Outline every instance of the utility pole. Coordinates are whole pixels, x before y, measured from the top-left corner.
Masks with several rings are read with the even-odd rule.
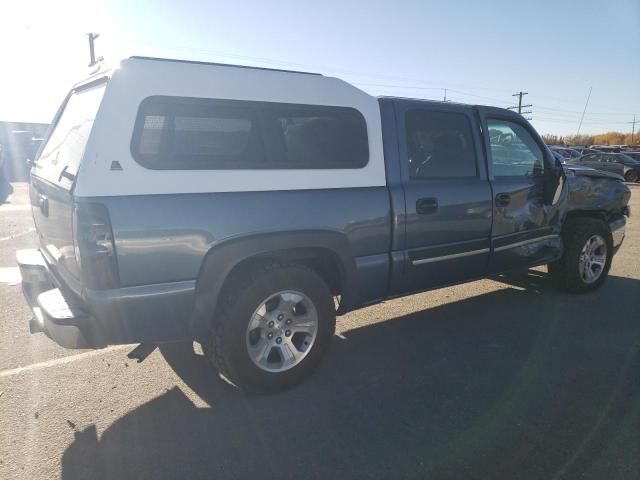
[[[444,102],[447,102],[447,90],[448,89],[444,88]]]
[[[636,119],[636,115],[634,114],[633,122],[627,122],[632,124],[631,145],[632,144],[633,146],[634,142],[635,129]]]
[[[512,95],[514,97],[518,97],[518,104],[517,106],[513,106],[508,108],[510,110],[516,110],[520,114],[529,114],[533,113],[531,111],[527,111],[523,112],[522,109],[532,107],[532,104],[524,105],[522,103],[523,96],[528,95],[528,92],[523,92],[521,91],[517,93]]]
[[[90,60],[88,67],[92,67],[103,60],[103,57],[95,58],[95,39],[99,38],[99,34],[95,33],[88,33],[89,46]]]

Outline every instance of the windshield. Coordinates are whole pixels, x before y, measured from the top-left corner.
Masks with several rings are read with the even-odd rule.
[[[78,92],[72,93],[67,102],[37,161],[38,175],[48,180],[58,183],[60,179],[60,173],[66,168],[65,172],[71,175],[76,176],[96,114],[104,93],[105,83]]]

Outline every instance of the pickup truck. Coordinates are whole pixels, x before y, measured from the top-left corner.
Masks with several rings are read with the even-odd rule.
[[[376,98],[339,79],[308,73],[140,57],[123,60],[117,69],[100,71],[74,86],[61,105],[31,170],[31,205],[40,248],[17,252],[24,294],[33,311],[30,327],[68,348],[97,348],[112,344],[156,345],[162,342],[199,341],[212,366],[234,384],[247,391],[274,391],[298,383],[315,368],[332,340],[337,315],[387,299],[474,280],[508,271],[546,265],[560,287],[570,292],[587,292],[601,286],[624,236],[630,192],[619,176],[558,163],[531,125],[519,114],[498,108],[402,98]]]

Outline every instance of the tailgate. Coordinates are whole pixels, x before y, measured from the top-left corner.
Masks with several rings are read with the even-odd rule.
[[[34,221],[41,250],[46,257],[48,261],[61,277],[72,287],[80,282],[79,266],[75,257],[73,235],[72,195],[70,191],[50,183],[32,174],[30,190],[31,204]]]
[[[73,226],[73,190],[78,172],[95,117],[104,93],[106,81],[84,86],[74,90],[69,94],[55,118],[53,126],[32,170],[30,192],[33,216],[41,249],[54,270],[72,287],[79,285],[80,272],[74,249]]]

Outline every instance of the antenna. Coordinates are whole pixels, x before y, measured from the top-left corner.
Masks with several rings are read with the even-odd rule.
[[[585,105],[580,121],[578,129],[576,136],[578,136],[580,132],[581,126],[583,122],[584,117],[592,91],[592,87],[591,86],[589,92]]]
[[[104,57],[101,56],[97,58],[95,56],[95,40],[100,37],[98,33],[88,33],[89,46],[90,62],[87,67],[92,67],[103,61]]]

